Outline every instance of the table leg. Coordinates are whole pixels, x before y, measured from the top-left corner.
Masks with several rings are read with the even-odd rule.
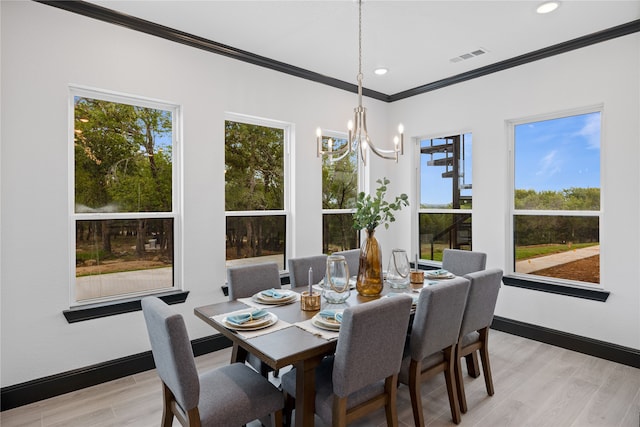
[[[246,360],[248,352],[243,348],[237,345],[239,344],[235,343],[233,345],[231,357],[231,363],[237,363],[235,362],[244,363]]]
[[[314,427],[315,401],[315,369],[323,358],[320,356],[314,358],[301,361],[295,364],[296,370],[296,396],[295,425],[305,427]]]

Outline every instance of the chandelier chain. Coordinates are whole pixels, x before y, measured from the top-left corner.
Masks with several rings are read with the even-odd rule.
[[[359,32],[358,37],[359,48],[358,46],[359,52],[359,60],[358,79],[361,80],[362,78],[362,0],[359,0],[359,21],[358,26]]]

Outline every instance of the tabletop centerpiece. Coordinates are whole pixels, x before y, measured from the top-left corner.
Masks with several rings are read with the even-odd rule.
[[[390,223],[395,221],[394,212],[409,204],[407,195],[403,193],[396,197],[392,203],[384,200],[390,180],[385,177],[376,181],[379,185],[375,192],[375,197],[360,191],[356,201],[356,210],[353,216],[353,228],[359,231],[365,228],[367,235],[361,247],[356,287],[359,294],[365,296],[375,296],[380,294],[383,288],[382,252],[381,247],[374,234],[377,227],[381,225],[388,229]]]

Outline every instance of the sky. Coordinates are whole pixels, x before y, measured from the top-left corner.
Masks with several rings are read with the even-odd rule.
[[[532,189],[536,191],[559,191],[573,187],[583,187],[600,188],[600,130],[601,116],[599,112],[591,113],[535,122],[526,123],[515,126],[514,157],[515,189]],[[431,160],[431,155],[422,155],[421,164],[421,204],[444,205],[452,202],[452,179],[440,177],[446,167],[427,166],[427,161]],[[472,184],[471,134],[466,134],[463,164],[464,183]],[[429,145],[429,140],[423,140],[420,145],[425,146]],[[443,157],[443,154],[435,154],[433,158]],[[461,193],[471,195],[471,190]]]

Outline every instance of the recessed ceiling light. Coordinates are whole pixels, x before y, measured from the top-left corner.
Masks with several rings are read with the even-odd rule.
[[[540,14],[544,14],[549,13],[555,10],[559,7],[559,2],[557,1],[549,1],[539,5],[537,9],[536,8],[536,12]]]
[[[386,68],[380,67],[382,68],[376,68],[374,71],[375,74],[378,75],[385,75],[388,71],[388,69]]]

